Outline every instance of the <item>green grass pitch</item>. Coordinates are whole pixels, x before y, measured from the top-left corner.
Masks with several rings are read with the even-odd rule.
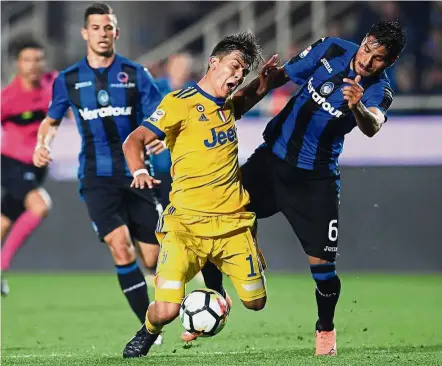
[[[10,296],[2,300],[2,365],[50,365],[221,365],[225,366],[248,365],[442,365],[442,275],[401,275],[341,274],[343,289],[337,311],[338,356],[334,358],[317,358],[313,356],[315,311],[313,280],[308,275],[271,274],[267,276],[269,298],[267,306],[262,312],[251,312],[243,308],[229,283],[228,288],[233,300],[233,308],[226,326],[220,334],[212,338],[198,339],[191,348],[185,348],[180,340],[181,326],[178,320],[167,327],[162,347],[154,346],[146,359],[123,360],[121,356],[125,344],[140,326],[120,292],[115,274],[10,274],[9,279],[11,290]]]

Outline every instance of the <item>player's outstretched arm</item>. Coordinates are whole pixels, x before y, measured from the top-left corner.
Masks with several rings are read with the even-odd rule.
[[[259,72],[258,76],[246,86],[238,91],[232,98],[234,105],[235,118],[238,119],[254,106],[272,89],[280,86],[287,82],[283,68],[278,68],[279,58],[277,54],[271,57],[264,65]]]
[[[51,143],[55,136],[59,125],[62,120],[52,118],[47,115],[40,124],[37,136],[37,143],[34,151],[33,158],[33,162],[35,166],[39,167],[43,167],[49,165],[53,159],[50,156],[50,147]]]
[[[130,187],[144,189],[145,187],[152,188],[154,184],[158,184],[162,182],[149,175],[148,171],[145,167],[143,158],[143,152],[146,146],[159,138],[154,132],[143,126],[140,126],[129,134],[122,146],[125,157],[130,171],[134,178]]]
[[[361,76],[358,74],[354,80],[346,78],[343,79],[344,82],[349,84],[342,89],[344,99],[348,101],[348,106],[354,115],[359,128],[367,137],[373,137],[380,129],[385,121],[385,116],[378,108],[374,107],[367,108],[362,102],[362,98],[364,94],[364,90],[360,84]]]

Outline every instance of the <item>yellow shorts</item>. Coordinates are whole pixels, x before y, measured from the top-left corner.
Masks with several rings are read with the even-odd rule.
[[[230,215],[210,216],[199,216],[179,214],[175,211],[171,216],[166,210],[159,222],[157,234],[161,247],[158,259],[155,282],[155,300],[176,303],[180,303],[185,295],[185,286],[202,268],[207,260],[211,261],[224,273],[229,276],[241,300],[250,301],[266,296],[265,278],[262,272],[262,267],[251,231],[255,218],[254,213],[244,212]]]

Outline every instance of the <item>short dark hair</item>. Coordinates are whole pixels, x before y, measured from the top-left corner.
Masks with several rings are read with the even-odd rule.
[[[113,10],[108,4],[107,4],[99,2],[91,4],[85,11],[84,16],[84,23],[83,27],[87,29],[88,23],[88,19],[90,15],[96,15],[94,14],[101,15],[111,14],[113,15],[115,19],[115,23],[117,23],[117,19]]]
[[[35,40],[31,39],[30,39],[18,43],[14,45],[12,45],[12,50],[15,58],[18,59],[22,51],[26,49],[31,49],[44,50],[44,48],[42,44]]]
[[[406,35],[404,30],[398,19],[391,21],[384,21],[373,24],[370,30],[367,34],[367,36],[373,36],[377,41],[380,45],[384,45],[386,47],[388,54],[388,59],[389,61],[393,60],[401,53],[405,46],[406,42]]]
[[[212,57],[215,56],[221,58],[235,51],[242,53],[244,61],[248,64],[251,70],[256,69],[263,60],[261,47],[252,31],[248,31],[234,34],[226,37],[219,42],[214,48],[210,56]]]

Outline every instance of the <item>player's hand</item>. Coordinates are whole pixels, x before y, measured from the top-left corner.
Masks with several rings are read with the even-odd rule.
[[[272,88],[273,82],[278,73],[278,65],[280,61],[278,54],[274,54],[270,59],[268,59],[259,72],[259,79],[260,83],[258,92],[267,92]]]
[[[47,166],[52,162],[52,158],[50,156],[50,152],[46,147],[42,146],[37,146],[33,154],[33,164],[37,167],[43,167]]]
[[[150,155],[157,155],[166,150],[167,148],[165,142],[157,139],[146,145],[147,154],[148,153]]]
[[[146,187],[150,189],[152,189],[154,185],[157,185],[161,183],[161,181],[156,179],[148,174],[144,173],[140,174],[133,178],[133,180],[130,187],[135,188],[143,189]]]
[[[364,93],[364,89],[363,88],[359,83],[361,79],[361,75],[357,75],[355,79],[353,80],[348,78],[344,78],[343,81],[346,83],[351,84],[342,88],[342,92],[344,96],[344,100],[348,100],[348,106],[350,110],[353,110],[356,106],[361,100]]]

